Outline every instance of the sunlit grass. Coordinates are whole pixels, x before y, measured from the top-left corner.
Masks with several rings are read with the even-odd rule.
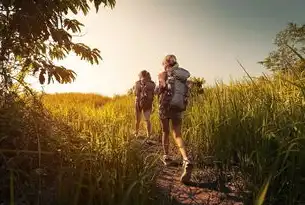
[[[6,129],[1,131],[2,136],[12,135],[17,129],[20,136],[12,149],[12,145],[2,146],[0,151],[3,156],[11,156],[15,153],[16,157],[6,159],[9,166],[6,182],[10,184],[8,194],[12,204],[20,192],[18,183],[25,182],[35,184],[29,190],[51,189],[56,204],[160,204],[155,197],[154,181],[157,153],[149,153],[133,142],[134,120],[134,98],[130,96],[123,96],[112,99],[92,94],[59,94],[42,96],[42,101],[48,112],[37,106],[20,104],[1,111],[4,121],[0,121]],[[247,187],[252,193],[253,203],[262,204],[296,204],[304,199],[303,192],[305,181],[305,143],[304,112],[305,104],[303,79],[277,75],[272,78],[266,78],[238,81],[228,85],[218,82],[212,87],[206,87],[204,94],[192,98],[183,121],[183,137],[196,162],[200,166],[208,155],[219,161],[224,169],[229,169],[236,164],[247,178]],[[158,106],[155,101],[152,119],[154,135],[160,134],[160,123],[157,110]],[[36,193],[34,201],[48,198]],[[20,161],[30,162],[24,167],[19,167]],[[36,175],[30,170],[41,170]],[[144,132],[145,127],[143,122],[141,127]],[[52,184],[48,188],[44,183]],[[26,190],[23,195],[29,194]]]
[[[286,204],[291,204],[300,198],[303,176],[304,166],[300,163],[305,155],[301,148],[304,146],[304,101],[302,80],[296,80],[286,76],[276,76],[272,79],[265,77],[258,80],[245,80],[232,83],[228,85],[219,82],[213,87],[206,87],[204,95],[193,98],[185,115],[183,132],[189,148],[198,164],[203,163],[207,156],[213,156],[222,162],[223,167],[229,169],[232,165],[237,163],[242,171],[249,176],[248,182],[254,198],[261,203],[265,199],[271,203],[284,200]],[[99,101],[103,101],[102,98],[86,102],[81,100],[74,100],[69,96],[60,96],[58,102],[46,100],[46,104],[50,111],[70,125],[79,132],[82,132],[91,143],[90,148],[103,156],[112,163],[108,165],[118,172],[118,164],[122,171],[120,177],[130,169],[138,168],[140,172],[144,165],[137,161],[131,161],[127,156],[129,142],[134,128],[134,99],[130,96],[123,96],[111,101],[107,99],[104,106],[98,108],[94,105]],[[157,110],[157,103],[155,103],[152,118],[154,133],[159,135],[160,127]],[[120,162],[116,161],[112,156],[119,156]]]
[[[5,157],[0,160],[7,160],[8,172],[7,180],[3,177],[8,183],[8,193],[2,192],[2,197],[10,197],[10,204],[16,204],[17,199],[22,198],[29,203],[40,201],[43,205],[50,197],[50,204],[154,204],[154,183],[153,178],[155,173],[153,171],[156,164],[156,157],[148,157],[151,153],[143,153],[140,146],[132,141],[133,120],[125,120],[134,118],[132,109],[126,110],[132,103],[132,99],[124,97],[113,100],[99,96],[76,94],[63,94],[59,95],[48,95],[41,97],[48,112],[41,114],[42,108],[36,108],[29,102],[29,107],[20,108],[10,107],[4,111],[12,122],[25,115],[19,126],[16,122],[12,130],[24,127],[19,131],[24,134],[18,138],[19,143],[12,147],[9,143],[6,148],[2,145],[0,152],[3,156],[10,156],[10,158]],[[23,162],[27,166],[20,167]],[[5,132],[0,136],[6,136]],[[11,124],[9,121],[4,123]]]
[[[193,98],[185,115],[183,133],[189,148],[198,164],[203,163],[207,156],[212,156],[221,161],[223,167],[229,169],[233,164],[237,164],[248,177],[248,187],[253,193],[253,199],[260,203],[264,200],[274,203],[285,200],[285,204],[293,204],[300,198],[304,183],[304,167],[301,163],[305,156],[303,151],[304,143],[304,101],[302,80],[296,80],[283,76],[277,76],[273,78],[262,78],[258,80],[244,80],[226,85],[218,81],[214,87],[206,87],[204,95]],[[134,99],[130,96],[119,97],[114,100],[106,100],[103,106],[98,108],[94,105],[101,99],[86,102],[81,100],[71,100],[69,96],[61,96],[58,102],[46,100],[46,105],[53,114],[83,134],[90,143],[90,150],[104,156],[104,161],[108,161],[108,168],[112,169],[116,174],[112,182],[122,181],[126,182],[126,174],[130,169],[139,171],[131,175],[136,181],[146,165],[136,159],[130,157],[128,143],[132,137],[134,126]],[[157,111],[157,103],[155,103],[152,119],[155,134],[159,134],[160,128]],[[108,172],[107,168],[99,173]],[[121,183],[118,187],[125,187]],[[111,186],[106,188],[111,190]]]
[[[80,168],[76,190],[74,197],[74,204],[80,204],[81,199],[85,199],[89,200],[89,204],[95,204],[98,200],[104,204],[148,204],[149,197],[147,195],[152,185],[151,178],[153,174],[150,169],[155,165],[155,159],[144,160],[146,155],[139,155],[140,151],[138,146],[133,146],[131,139],[133,130],[133,110],[127,108],[132,106],[132,99],[125,97],[110,101],[109,99],[97,98],[87,103],[81,99],[83,96],[75,96],[79,101],[71,101],[72,105],[68,105],[63,102],[69,102],[70,95],[60,97],[62,102],[58,104],[48,104],[48,99],[45,100],[47,106],[52,113],[74,129],[87,144],[79,154],[78,160],[75,164]],[[73,180],[74,176],[70,179],[64,178],[59,190],[63,187],[67,189],[74,184]],[[87,187],[89,196],[81,196],[81,190],[84,190],[83,184]],[[60,191],[61,199],[69,199],[70,193],[66,193],[66,196],[62,196],[66,191]],[[96,103],[103,106],[96,108]],[[60,202],[64,204],[69,202]],[[87,181],[86,185],[83,181]]]
[[[218,160],[222,161],[224,166],[229,168],[234,163],[238,163],[241,170],[245,173],[250,174],[249,183],[249,187],[253,192],[253,196],[259,193],[262,186],[264,191],[260,193],[265,197],[259,196],[259,201],[266,197],[267,201],[277,204],[282,201],[285,204],[294,204],[301,198],[304,187],[304,166],[301,162],[304,158],[304,131],[304,97],[302,87],[291,84],[298,82],[302,84],[303,80],[294,80],[286,76],[276,76],[272,79],[261,79],[253,82],[249,80],[240,83],[236,83],[229,86],[219,83],[214,88],[207,88],[205,96],[195,99],[187,114],[185,121],[185,136],[188,140],[189,144],[196,150],[195,153],[198,161],[202,161],[206,155],[210,155],[215,156]],[[271,177],[266,184],[265,182],[271,174]]]

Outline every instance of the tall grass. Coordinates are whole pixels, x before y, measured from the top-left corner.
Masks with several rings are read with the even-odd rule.
[[[15,137],[19,143],[11,142],[2,153],[2,161],[6,162],[8,172],[4,181],[12,186],[6,188],[7,196],[15,199],[25,190],[49,190],[47,194],[23,192],[30,201],[42,201],[51,196],[54,200],[52,204],[157,204],[164,203],[155,198],[154,181],[156,156],[148,154],[139,146],[133,143],[134,119],[134,98],[129,96],[123,96],[111,99],[93,95],[76,94],[44,95],[43,103],[47,111],[40,107],[35,110],[33,104],[22,105],[23,109],[12,107],[1,111],[11,120],[1,127],[15,124],[10,131],[3,132],[1,136],[23,136],[23,138]],[[212,156],[221,162],[224,170],[236,165],[248,178],[247,188],[252,192],[251,203],[262,204],[300,204],[305,200],[302,192],[305,187],[305,143],[304,112],[305,106],[304,93],[304,79],[297,79],[287,76],[277,76],[257,80],[245,80],[232,83],[228,85],[218,82],[212,87],[207,87],[203,95],[193,97],[184,118],[183,136],[198,165],[205,162],[206,156]],[[157,102],[155,102],[152,120],[154,133],[159,135],[160,127],[157,110]],[[18,183],[29,184],[23,189],[17,188]],[[9,150],[10,147],[17,147],[19,151]],[[17,134],[12,133],[16,128],[20,129]],[[26,162],[31,162],[26,166],[22,166]]]
[[[304,195],[301,191],[305,189],[304,182],[305,171],[303,161],[305,157],[304,147],[305,145],[304,112],[305,104],[302,85],[304,80],[296,80],[286,76],[275,76],[273,79],[267,78],[254,81],[247,80],[243,82],[239,82],[229,85],[218,83],[215,87],[206,89],[205,96],[195,99],[187,114],[185,121],[185,136],[188,140],[190,146],[196,150],[196,157],[199,162],[204,160],[205,156],[210,155],[214,156],[219,160],[223,162],[223,166],[228,168],[234,164],[238,164],[240,168],[244,173],[249,175],[249,187],[253,193],[254,199],[262,196],[258,193],[266,193],[266,202],[273,204],[297,204],[304,200]],[[268,183],[269,189],[266,188]],[[261,187],[263,191],[260,192]]]
[[[71,100],[69,95],[43,96],[44,105],[47,109],[45,114],[40,112],[44,110],[43,106],[34,110],[35,104],[28,103],[22,105],[23,109],[11,107],[2,111],[9,114],[13,109],[15,113],[9,118],[13,120],[20,120],[29,127],[20,131],[23,137],[10,136],[12,140],[18,140],[21,144],[15,144],[1,147],[0,151],[2,155],[1,161],[7,166],[2,176],[3,182],[9,185],[1,188],[2,199],[10,199],[11,204],[23,200],[30,204],[142,204],[155,204],[153,178],[155,173],[152,171],[156,163],[155,157],[149,157],[147,153],[143,153],[141,147],[131,141],[133,121],[125,119],[133,119],[133,113],[128,107],[132,105],[132,100],[128,98],[118,98],[114,101],[110,101],[106,98],[98,97],[88,102],[81,98],[89,99],[86,95],[79,96],[71,95],[79,100]],[[103,104],[103,108],[94,106],[98,103]],[[32,119],[21,119],[27,115]],[[22,144],[27,142],[31,147]],[[12,131],[20,126],[16,125]]]
[[[183,132],[189,148],[198,164],[204,163],[206,156],[213,156],[222,163],[223,168],[229,169],[235,164],[248,178],[248,188],[253,194],[253,203],[260,203],[265,202],[271,204],[297,204],[305,200],[303,195],[305,168],[302,162],[305,158],[304,115],[304,79],[297,79],[290,76],[276,75],[269,78],[265,77],[258,80],[245,80],[234,82],[228,85],[218,82],[212,87],[206,88],[204,94],[193,98],[185,114]],[[101,153],[113,161],[112,157],[124,152],[127,143],[132,135],[134,118],[133,103],[132,97],[125,96],[106,103],[100,110],[89,106],[88,109],[77,105],[65,107],[65,103],[60,105],[66,109],[58,113],[59,108],[55,108],[53,103],[50,107],[46,102],[47,107],[78,131],[86,132],[85,136],[90,136],[92,144]],[[159,135],[160,127],[157,110],[157,103],[155,103],[152,121],[155,133]],[[124,167],[131,163],[141,171],[143,164],[126,160],[122,165]]]
[[[59,198],[68,200],[60,202],[63,204],[69,203],[70,197],[74,195],[74,204],[81,204],[86,203],[80,199],[86,200],[88,204],[95,204],[99,203],[106,204],[149,204],[153,201],[148,194],[152,191],[153,183],[152,179],[154,174],[151,170],[155,165],[155,158],[147,158],[146,154],[141,155],[141,148],[132,144],[132,138],[134,115],[131,109],[127,109],[132,106],[132,99],[124,97],[119,97],[114,101],[109,101],[104,103],[103,107],[96,108],[86,103],[73,101],[74,104],[68,106],[64,103],[58,104],[56,108],[47,98],[45,102],[46,107],[50,110],[57,119],[60,119],[74,129],[79,135],[79,137],[85,139],[84,143],[86,143],[77,155],[78,160],[74,164],[82,170],[77,170],[79,175],[78,180],[78,186],[73,186],[75,177],[74,175],[70,175],[70,179],[66,177],[62,177],[59,194],[61,195]],[[76,195],[73,194],[62,189],[70,189],[71,186],[76,188]],[[85,198],[83,195],[84,185],[85,187]],[[97,99],[103,102],[103,98]]]

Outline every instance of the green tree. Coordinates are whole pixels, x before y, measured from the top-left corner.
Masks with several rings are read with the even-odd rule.
[[[131,96],[129,95],[134,95],[135,87],[133,86],[132,88],[128,89],[127,94],[127,95]]]
[[[269,56],[259,63],[263,65],[268,69],[272,71],[283,71],[285,72],[297,67],[300,68],[301,65],[304,65],[304,59],[303,57],[305,53],[305,25],[298,25],[294,23],[289,23],[287,27],[283,30],[279,32],[276,36],[274,43],[276,46],[276,50],[272,51]]]
[[[206,82],[204,78],[196,77],[191,77],[189,81],[190,85],[191,93],[190,91],[191,96],[197,96],[204,93],[204,89],[203,87]]]
[[[74,43],[72,39],[73,35],[80,34],[83,24],[77,20],[68,18],[68,13],[77,14],[81,12],[85,15],[90,11],[90,4],[94,4],[97,13],[101,4],[113,8],[115,5],[115,0],[2,0],[0,3],[0,81],[2,93],[9,90],[15,81],[24,84],[25,77],[31,74],[38,76],[41,84],[54,82],[54,78],[58,83],[70,83],[75,79],[76,73],[70,69],[53,64],[53,60],[62,60],[72,51],[83,60],[89,61],[92,64],[98,64],[101,58],[100,52],[97,48],[92,49],[82,43]]]

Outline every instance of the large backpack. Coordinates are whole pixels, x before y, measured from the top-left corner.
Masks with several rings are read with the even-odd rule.
[[[187,81],[190,76],[190,72],[185,69],[178,67],[177,68],[173,68],[172,71],[167,73],[167,80],[166,82],[167,86],[168,94],[170,97],[169,103],[169,107],[175,110],[180,111],[185,111],[188,103],[188,96],[189,88],[187,84]]]
[[[148,81],[144,82],[140,82],[140,99],[139,104],[140,102],[140,107],[145,108],[150,108],[153,102],[154,98],[155,83],[152,81]]]

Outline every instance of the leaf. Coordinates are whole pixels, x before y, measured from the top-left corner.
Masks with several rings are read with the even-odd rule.
[[[26,2],[21,0],[5,0],[3,4],[7,4],[7,8],[12,10],[7,15],[0,12],[0,39],[5,39],[8,46],[7,53],[1,56],[1,61],[8,63],[11,59],[7,57],[15,55],[18,66],[10,67],[11,73],[18,73],[20,69],[34,75],[38,72],[39,82],[43,84],[47,81],[49,83],[55,80],[65,83],[74,81],[76,75],[71,71],[60,69],[53,73],[57,68],[48,61],[55,60],[62,60],[72,51],[83,60],[85,60],[93,64],[97,64],[101,58],[98,50],[92,49],[86,45],[81,43],[73,43],[71,33],[80,32],[84,25],[79,21],[75,19],[70,19],[66,18],[69,11],[75,14],[82,12],[86,15],[91,9],[88,3],[93,3],[96,9],[103,4],[112,8],[114,7],[116,0],[75,0],[45,1],[27,0]]]
[[[115,5],[116,1],[114,0],[94,0],[94,5],[97,13],[98,11],[101,3],[105,4],[104,5],[104,7],[106,6],[110,6],[110,8],[113,8]]]
[[[41,65],[36,61],[32,62],[33,69],[34,67],[33,74],[35,74],[39,69],[40,67],[41,69]]]
[[[296,55],[303,61],[305,61],[305,60],[302,55],[297,52],[296,49],[292,48],[290,45],[286,44],[287,47]]]
[[[48,83],[49,85],[52,79],[52,75],[53,77],[52,73],[48,73]]]
[[[68,1],[66,2],[68,7],[71,11],[72,13],[76,15],[78,12],[76,5],[72,3],[74,1]]]
[[[73,20],[67,19],[65,19],[64,22],[64,26],[65,28],[66,26],[67,30],[72,30],[73,33],[80,32],[81,32],[81,28],[79,27],[84,26],[83,24],[78,21],[74,19]]]
[[[88,6],[87,2],[83,3],[80,4],[80,10],[84,13],[82,14],[87,15],[90,9],[89,4]]]
[[[267,194],[268,189],[270,184],[271,178],[271,177],[270,175],[264,184],[256,200],[256,201],[255,205],[263,205],[264,202]]]
[[[39,80],[40,84],[44,84],[45,82],[44,72],[42,70],[39,75]]]
[[[55,72],[54,71],[53,75],[58,83],[61,83],[61,78],[59,74]]]

